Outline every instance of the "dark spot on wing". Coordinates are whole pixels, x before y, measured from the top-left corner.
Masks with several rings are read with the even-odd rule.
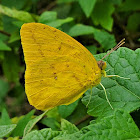
[[[54,74],[54,79],[57,80],[57,76],[55,71],[53,74]]]
[[[53,69],[55,69],[54,65],[49,66]]]
[[[57,48],[59,49],[60,50],[61,50],[61,46]]]

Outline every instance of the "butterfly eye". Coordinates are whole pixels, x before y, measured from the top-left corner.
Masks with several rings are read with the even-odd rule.
[[[106,68],[106,62],[104,62],[101,60],[102,61],[98,61],[97,63],[99,67],[101,70],[105,70]]]
[[[106,62],[103,62],[102,70],[105,70],[107,66]]]

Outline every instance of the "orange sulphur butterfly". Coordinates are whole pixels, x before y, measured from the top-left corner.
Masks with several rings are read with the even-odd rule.
[[[39,23],[27,23],[22,26],[20,31],[23,50],[25,58],[26,67],[25,76],[25,91],[30,104],[34,106],[36,109],[43,110],[47,110],[59,105],[67,105],[75,101],[83,95],[86,90],[90,88],[99,84],[101,80],[101,78],[105,73],[104,69],[106,68],[106,63],[102,61],[97,62],[93,56],[84,46],[74,39],[68,35],[61,31],[55,28]]]

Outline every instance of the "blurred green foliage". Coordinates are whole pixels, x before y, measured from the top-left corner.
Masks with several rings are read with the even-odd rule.
[[[140,122],[140,111],[137,110],[140,108],[140,102],[136,96],[140,96],[140,48],[140,35],[140,0],[1,0],[0,3],[0,113],[0,138],[4,137],[8,137],[11,139],[18,139],[23,137],[23,135],[27,134],[23,139],[28,139],[32,138],[37,139],[41,138],[44,139],[68,139],[82,139],[89,140],[93,138],[97,139],[113,139],[114,137],[120,139],[137,139],[140,137],[140,133],[138,129]],[[86,106],[90,94],[88,90],[83,99],[80,99],[71,105],[55,108],[46,113],[47,117],[43,118],[44,114],[39,115],[39,110],[35,114],[40,116],[33,118],[34,111],[27,101],[24,89],[24,74],[25,68],[24,57],[20,41],[20,29],[23,23],[38,22],[52,26],[65,32],[77,40],[90,50],[93,55],[102,53],[114,47],[122,38],[126,38],[126,42],[125,46],[131,49],[122,48],[108,57],[106,61],[110,70],[109,74],[117,74],[124,77],[131,77],[131,81],[126,81],[114,78],[103,80],[104,85],[109,93],[114,92],[108,97],[116,109],[122,109],[122,111],[112,111],[106,101],[102,90],[100,86],[93,88],[93,92],[92,99],[87,109]],[[96,59],[100,60],[104,54],[96,55]],[[28,134],[32,128],[36,130]],[[131,117],[128,113],[131,113],[133,120]],[[105,130],[106,135],[102,135]],[[127,134],[122,135],[125,131]],[[120,133],[120,137],[116,135]],[[36,125],[35,125],[38,121],[40,122]],[[93,117],[99,117],[96,119]]]

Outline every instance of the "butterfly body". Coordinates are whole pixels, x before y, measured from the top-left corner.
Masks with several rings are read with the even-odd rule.
[[[98,66],[97,62],[91,53],[82,45],[74,39],[68,35],[61,31],[52,27],[39,23],[28,23],[23,25],[20,32],[21,36],[22,45],[25,58],[26,67],[25,78],[25,90],[29,101],[31,105],[40,110],[44,110],[52,108],[59,105],[66,105],[71,103],[75,101],[88,89],[99,84],[101,80],[102,72],[101,68]]]

